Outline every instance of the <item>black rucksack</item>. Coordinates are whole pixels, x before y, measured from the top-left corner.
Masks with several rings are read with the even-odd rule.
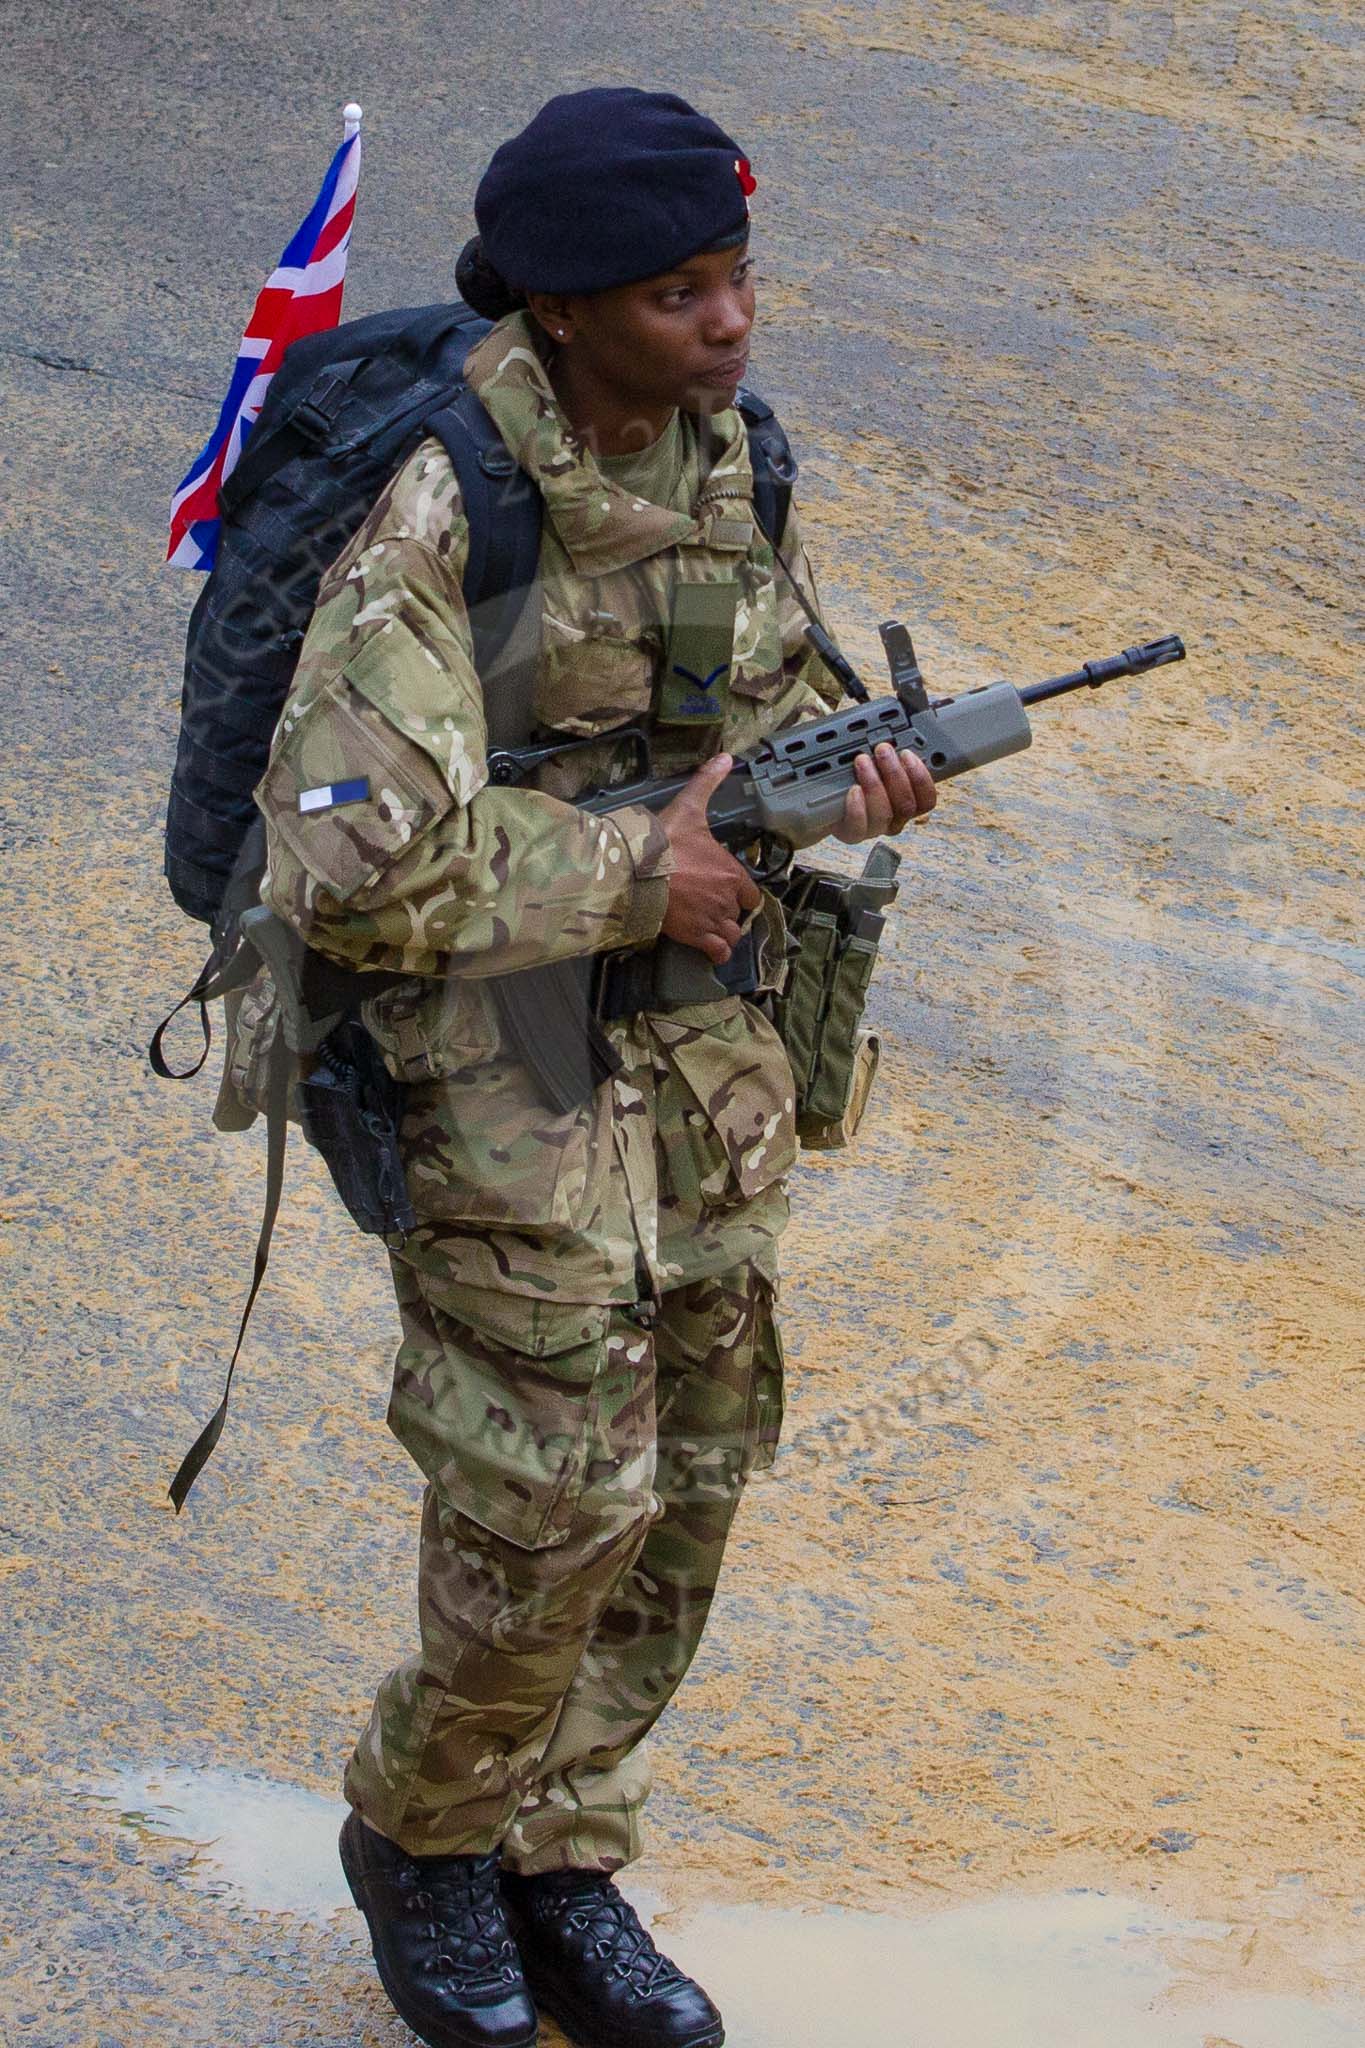
[[[176,902],[187,915],[212,925],[218,946],[232,943],[228,925],[243,899],[228,886],[243,867],[257,866],[247,842],[259,846],[253,791],[263,772],[323,573],[355,533],[390,477],[425,436],[438,435],[454,464],[470,526],[470,552],[463,585],[492,735],[503,745],[527,739],[528,680],[539,651],[537,573],[543,500],[462,378],[464,360],[493,324],[460,302],[373,315],[295,342],[286,354],[238,464],[221,491],[218,555],[189,622],[179,738],[166,819],[165,873]],[[735,401],[748,426],[756,515],[766,534],[779,542],[797,470],[782,426],[758,395],[742,388]]]

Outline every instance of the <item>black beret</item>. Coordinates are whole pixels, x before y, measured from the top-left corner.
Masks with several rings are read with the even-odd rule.
[[[752,178],[739,146],[719,126],[676,95],[627,87],[597,87],[551,98],[524,129],[497,149],[476,191],[475,210],[483,253],[503,278],[526,290],[589,294],[673,269],[700,249],[746,230]]]

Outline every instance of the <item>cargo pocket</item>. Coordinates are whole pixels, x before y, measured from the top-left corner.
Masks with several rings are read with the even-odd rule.
[[[600,1155],[593,1136],[601,1115],[595,1102],[562,1113],[549,1109],[540,1100],[533,1082],[521,1062],[479,1052],[462,1068],[448,1047],[441,1078],[407,1087],[401,1140],[410,1194],[418,1216],[427,1221],[488,1225],[553,1234],[581,1230],[595,1163],[600,1174]]]
[[[772,1465],[782,1424],[784,1398],[783,1357],[775,1319],[775,1285],[754,1265],[697,1282],[666,1297],[658,1338],[659,1359],[658,1418],[662,1493],[694,1505],[730,1503],[748,1475]]]
[[[394,1265],[404,1332],[395,1367],[387,1424],[446,1505],[480,1527],[522,1549],[539,1550],[564,1543],[579,1505],[599,1431],[599,1410],[608,1352],[609,1307],[515,1298],[480,1289],[453,1290],[449,1300],[457,1315],[436,1308],[423,1296],[413,1275],[398,1262]]]
[[[795,1099],[789,1062],[777,1033],[762,1014],[736,997],[722,1003],[693,1006],[667,1016],[651,1016],[648,1023],[661,1049],[669,1081],[659,1090],[659,1137],[671,1181],[679,1194],[707,1208],[747,1201],[787,1173],[796,1159]]]
[[[649,648],[623,635],[583,629],[548,612],[545,619],[544,652],[536,687],[535,714],[540,725],[557,732],[587,737],[610,731],[648,712],[653,694],[655,659]]]

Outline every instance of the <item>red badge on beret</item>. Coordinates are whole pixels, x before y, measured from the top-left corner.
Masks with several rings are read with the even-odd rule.
[[[756,190],[756,180],[752,173],[748,159],[741,157],[735,160],[736,174],[746,201],[746,214],[750,211],[747,198]]]

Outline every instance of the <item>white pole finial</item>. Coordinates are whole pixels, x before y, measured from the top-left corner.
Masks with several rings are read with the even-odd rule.
[[[352,101],[347,103],[343,109],[344,133],[344,140],[349,141],[359,132],[363,111],[358,103]]]

